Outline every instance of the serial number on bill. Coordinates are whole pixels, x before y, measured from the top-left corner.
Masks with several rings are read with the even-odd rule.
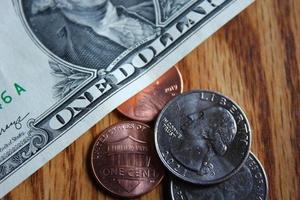
[[[0,110],[4,109],[6,105],[13,103],[14,99],[22,95],[26,90],[21,84],[15,83],[13,84],[12,84],[11,88],[5,89],[0,89]]]

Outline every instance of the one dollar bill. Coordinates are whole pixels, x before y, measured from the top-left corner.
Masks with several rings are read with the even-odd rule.
[[[145,87],[157,78],[218,29],[250,4],[253,0],[114,0],[2,0],[0,4],[0,135],[0,198],[33,173],[66,147],[108,113],[127,99]]]

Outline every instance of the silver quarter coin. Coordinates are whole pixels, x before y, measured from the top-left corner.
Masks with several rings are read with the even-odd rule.
[[[250,154],[244,166],[234,175],[229,179],[221,183],[213,185],[208,186],[204,186],[194,185],[176,180],[175,179],[170,181],[169,184],[171,199],[174,200],[215,200],[219,199],[226,200],[266,200],[268,195],[268,188],[267,177],[263,168],[260,163],[253,154]]]
[[[238,105],[228,98],[216,92],[199,90],[182,94],[170,101],[162,111],[157,120],[155,130],[155,141],[156,149],[162,162],[169,171],[177,177],[186,181],[197,184],[213,184],[221,182],[233,175],[242,167],[248,156],[251,143],[251,130],[247,119],[244,113]]]

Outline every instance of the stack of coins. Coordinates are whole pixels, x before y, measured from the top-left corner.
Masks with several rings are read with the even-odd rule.
[[[161,112],[157,120],[155,130],[155,144],[157,152],[162,162],[172,176],[169,181],[169,199],[176,200],[205,200],[209,199],[224,200],[246,200],[267,199],[267,179],[264,171],[259,162],[252,153],[249,154],[251,142],[251,130],[247,119],[244,113],[238,105],[227,97],[218,93],[210,91],[197,90],[182,94],[170,101]]]
[[[228,98],[216,92],[200,90],[183,93],[183,83],[181,75],[178,69],[174,67],[156,81],[141,92],[124,103],[117,110],[134,121],[127,121],[118,123],[104,130],[96,141],[92,151],[91,161],[94,174],[99,184],[113,195],[126,198],[138,197],[150,191],[159,184],[165,175],[165,168],[167,173],[167,183],[165,193],[166,199],[179,200],[195,200],[218,199],[227,200],[243,199],[247,200],[262,199],[267,199],[268,188],[266,175],[261,165],[255,156],[250,152],[251,140],[251,131],[249,123],[244,113],[238,105]],[[145,124],[156,120],[155,128]]]

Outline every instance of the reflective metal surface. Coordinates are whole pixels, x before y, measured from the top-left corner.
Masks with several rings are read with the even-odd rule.
[[[177,67],[173,67],[162,76],[153,83],[118,107],[117,110],[126,116],[132,119],[140,121],[147,122],[154,120],[158,113],[162,110],[166,103],[179,94],[183,92],[183,83],[182,79],[181,74]]]
[[[104,130],[95,143],[92,152],[91,160],[93,172],[99,184],[105,188],[110,192],[116,195],[124,197],[136,197],[148,192],[160,183],[164,175],[164,170],[160,162],[154,149],[153,138],[153,130],[148,126],[142,123],[136,122],[121,122],[110,127]]]
[[[251,133],[249,125],[245,115],[238,105],[228,98],[215,92],[209,91],[199,91],[190,92],[180,95],[169,102],[160,114],[155,127],[155,144],[161,160],[171,173],[179,178],[192,183],[199,184],[212,184],[221,182],[227,179],[238,171],[246,160],[249,152],[251,141]]]
[[[255,156],[251,153],[248,158],[244,166],[233,176],[229,179],[221,183],[213,185],[208,186],[204,186],[194,185],[180,181],[176,180],[171,180],[169,184],[170,190],[170,194],[172,200],[222,200],[266,200],[268,195],[268,186],[267,177],[262,166]]]

